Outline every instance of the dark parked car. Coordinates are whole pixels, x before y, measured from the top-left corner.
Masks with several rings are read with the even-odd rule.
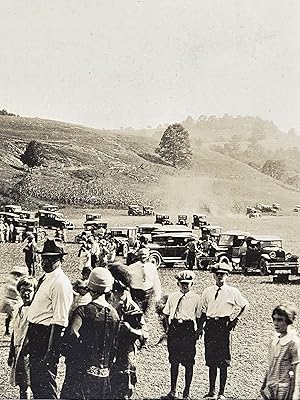
[[[200,226],[208,225],[207,218],[207,216],[203,214],[193,214],[193,218],[192,227],[193,229],[198,228],[202,227]]]
[[[128,251],[134,248],[136,244],[137,240],[137,227],[127,226],[118,226],[116,227],[109,227],[107,230],[107,234],[115,239],[117,247],[116,253],[117,255],[121,255],[126,258],[128,254]]]
[[[268,235],[253,235],[246,238],[247,249],[245,254],[241,258],[241,265],[242,271],[246,274],[252,271],[258,271],[263,275],[274,275],[278,274],[293,275],[297,275],[299,266],[298,261],[298,256],[288,253],[282,249],[282,241],[280,237]]]
[[[247,232],[235,230],[227,231],[220,234],[215,256],[217,261],[226,258],[232,263],[234,269],[239,269],[240,267],[241,256],[246,253],[246,244],[245,240],[250,234]]]
[[[139,206],[137,205],[129,205],[128,208],[128,216],[139,216],[143,215],[143,213]]]
[[[146,216],[150,216],[154,215],[154,210],[152,206],[143,206],[143,215]]]
[[[183,225],[188,226],[188,217],[187,215],[183,215],[181,214],[177,216],[177,223],[175,224],[179,225]]]
[[[48,228],[70,229],[74,229],[74,223],[65,218],[62,213],[49,211],[41,210],[39,210],[37,216],[38,214],[39,221],[39,225]]]
[[[162,225],[173,225],[173,224],[170,220],[170,216],[166,214],[156,214],[155,223],[158,223]]]
[[[187,248],[185,247],[189,240],[196,235],[189,232],[178,232],[176,233],[166,233],[156,234],[152,236],[152,242],[148,246],[150,250],[150,261],[154,263],[158,268],[163,264],[168,267],[173,267],[175,263],[185,263],[186,256],[186,252]]]

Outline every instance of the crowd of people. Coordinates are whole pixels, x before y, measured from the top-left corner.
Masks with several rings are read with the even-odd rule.
[[[178,399],[177,383],[180,364],[185,368],[183,399],[189,399],[194,370],[197,340],[203,336],[205,351],[205,363],[208,368],[208,390],[203,398],[224,400],[226,395],[227,371],[231,361],[230,335],[249,307],[248,301],[237,288],[227,284],[227,279],[231,271],[231,265],[224,261],[211,267],[214,284],[206,288],[201,295],[192,290],[196,275],[190,268],[177,273],[173,292],[163,296],[161,284],[157,268],[149,260],[149,250],[146,244],[141,245],[137,252],[138,260],[129,265],[115,261],[115,242],[108,238],[97,241],[94,237],[83,238],[79,252],[81,278],[72,283],[63,271],[63,263],[66,252],[61,238],[46,239],[41,250],[37,250],[34,237],[28,237],[24,248],[26,268],[19,267],[11,271],[11,279],[8,286],[12,300],[1,310],[7,313],[6,334],[12,334],[8,362],[11,369],[10,383],[19,387],[20,398],[53,399],[132,399],[137,381],[137,362],[136,355],[140,348],[148,348],[148,340],[151,330],[147,325],[150,304],[155,303],[158,316],[163,320],[170,365],[170,390],[162,399]],[[268,366],[261,388],[261,397],[266,400],[300,399],[300,337],[291,327],[296,316],[295,305],[287,302],[275,306],[272,315],[275,333],[270,346]],[[57,369],[60,357],[64,355],[65,371],[64,381],[59,394],[57,384]],[[37,282],[31,252],[40,258],[43,273]],[[9,322],[13,328],[9,332]],[[18,295],[22,302],[18,303]]]

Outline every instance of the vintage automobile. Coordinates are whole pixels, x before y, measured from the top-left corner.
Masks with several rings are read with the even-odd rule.
[[[279,209],[273,206],[277,204],[275,202],[273,205],[268,205],[260,203],[256,203],[258,204],[255,204],[254,208],[259,211],[263,214],[271,215],[275,215],[277,212],[278,210]]]
[[[18,215],[22,213],[22,207],[18,205],[5,205],[4,208],[4,212],[8,213],[17,214],[18,214]]]
[[[170,220],[170,216],[166,214],[156,214],[155,222],[156,224],[167,225],[173,225],[173,224]]]
[[[298,261],[298,256],[287,253],[282,249],[282,240],[279,236],[265,235],[253,235],[246,237],[247,248],[245,253],[241,258],[240,264],[243,272],[245,274],[258,271],[263,275],[275,275],[279,274],[288,275],[297,275],[299,266]]]
[[[248,217],[251,218],[259,218],[263,215],[262,214],[259,210],[253,209],[255,210],[250,210],[252,211],[248,212]]]
[[[251,234],[243,231],[235,230],[223,232],[220,235],[218,243],[216,247],[216,251],[215,256],[217,262],[225,258],[231,262],[234,269],[239,271],[240,267],[241,256],[245,254],[246,250],[246,244],[245,239]]]
[[[40,228],[39,227],[39,222],[38,218],[22,218],[15,219],[14,224],[15,228],[15,232],[20,231],[19,227],[20,228],[24,228],[23,241],[25,238],[27,233],[29,233],[29,232],[33,234],[36,240],[40,239],[44,239],[46,235],[45,231],[44,231]],[[13,237],[13,241],[17,240]]]
[[[215,225],[208,225],[200,227],[200,239],[204,239],[208,236],[211,236],[216,238],[216,240],[218,240],[222,231],[222,227]]]
[[[108,223],[104,221],[100,220],[91,220],[84,222],[83,226],[85,231],[95,231],[103,229],[103,232],[104,234],[107,229]]]
[[[152,206],[143,206],[143,215],[146,216],[153,216],[154,214],[154,210]]]
[[[203,214],[193,214],[193,216],[192,229],[199,228],[202,226],[210,224],[207,221],[207,216]]]
[[[167,267],[172,267],[178,263],[184,264],[186,257],[186,245],[191,238],[196,236],[192,233],[187,231],[187,232],[166,233],[156,234],[152,236],[152,242],[148,246],[150,250],[150,261],[154,263],[158,267],[164,265]]]
[[[177,216],[177,223],[175,224],[179,225],[183,225],[188,226],[188,217],[187,215],[183,215],[181,214]]]
[[[19,219],[19,214],[17,214],[9,212],[1,211],[0,214],[0,218],[5,222],[10,223],[14,223],[15,220]]]
[[[50,228],[69,229],[74,229],[74,223],[65,218],[62,213],[49,211],[41,210],[39,210],[37,214],[39,219],[39,225],[44,227],[45,228]]]
[[[300,205],[295,205],[293,209],[293,212],[300,212]]]
[[[137,236],[139,239],[142,235],[143,236],[150,242],[152,239],[152,233],[157,230],[160,229],[161,226],[157,224],[142,224],[137,226]]]
[[[128,216],[139,216],[143,215],[143,213],[139,206],[137,205],[129,205],[128,208]]]
[[[136,246],[137,238],[137,227],[129,226],[116,226],[112,227],[108,227],[107,230],[107,235],[111,236],[115,239],[117,247],[116,253],[117,255],[121,255],[126,258],[128,254],[128,251],[132,249]]]
[[[50,204],[46,204],[42,206],[42,209],[46,211],[50,211],[57,212],[59,208],[57,205]]]

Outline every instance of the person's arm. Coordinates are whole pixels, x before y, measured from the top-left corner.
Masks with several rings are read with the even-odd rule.
[[[157,269],[156,268],[155,266],[152,267],[156,270],[153,271],[153,285],[154,299],[155,301],[159,301],[161,298],[161,284]]]
[[[203,328],[207,318],[206,313],[202,312],[200,318],[196,318],[197,328],[196,335],[196,339],[197,339],[203,335]]]
[[[14,337],[14,333],[13,331],[11,338],[10,345],[9,354],[7,362],[9,367],[12,367],[14,363],[15,359],[15,354]]]
[[[239,319],[243,313],[247,311],[249,307],[249,303],[246,304],[246,305],[241,308],[239,313],[238,314],[234,319],[229,321],[228,328],[230,330],[234,330],[239,320]]]
[[[59,355],[60,351],[60,347],[62,331],[64,327],[59,325],[53,324],[54,325],[49,325],[51,326],[51,330],[48,345],[47,351],[43,360],[44,363],[51,363],[54,357],[56,360]]]

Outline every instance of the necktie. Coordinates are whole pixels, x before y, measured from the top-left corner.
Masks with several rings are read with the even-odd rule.
[[[215,294],[215,301],[217,299],[220,289],[221,291],[221,286],[220,288],[219,286]]]
[[[185,294],[183,294],[178,300],[177,304],[174,310],[173,317],[174,319],[175,317],[177,310],[178,312],[179,306],[181,302],[185,296]]]

